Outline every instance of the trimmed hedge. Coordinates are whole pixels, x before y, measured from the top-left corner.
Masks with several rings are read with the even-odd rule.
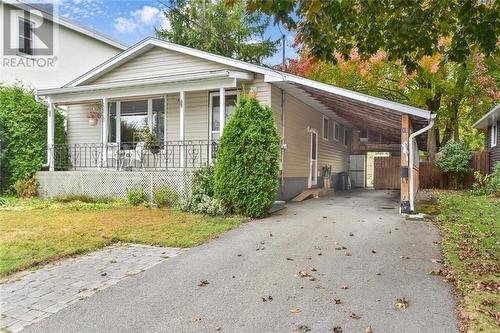
[[[242,97],[234,114],[228,122],[221,138],[215,166],[215,180],[214,189],[215,197],[221,200],[223,204],[238,214],[251,217],[262,217],[267,215],[269,207],[274,202],[278,187],[280,140],[274,119],[272,108],[260,105],[256,99],[251,97]]]
[[[12,190],[12,185],[19,180],[25,180],[33,176],[35,172],[40,170],[46,159],[47,125],[47,107],[43,104],[36,101],[32,93],[20,86],[0,86],[0,156],[0,190]],[[66,142],[66,134],[64,130],[64,116],[59,112],[55,112],[56,116],[55,133],[55,144],[61,144]]]

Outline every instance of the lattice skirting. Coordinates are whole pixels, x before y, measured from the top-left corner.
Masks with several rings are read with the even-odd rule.
[[[146,172],[104,171],[39,171],[36,176],[40,183],[39,192],[39,196],[43,198],[48,198],[73,194],[83,194],[96,197],[126,198],[127,190],[132,189],[142,188],[150,200],[155,189],[161,188],[167,186],[173,190],[181,196],[189,195],[191,191],[191,187],[193,179],[193,171],[164,171]]]

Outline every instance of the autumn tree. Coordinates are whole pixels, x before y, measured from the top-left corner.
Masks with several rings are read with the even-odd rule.
[[[174,43],[252,63],[261,64],[263,60],[276,52],[278,42],[264,37],[264,33],[269,23],[269,19],[257,12],[247,14],[244,1],[235,1],[231,7],[227,6],[224,1],[199,0],[170,0],[164,3],[165,9],[164,14],[169,23],[169,27],[155,31],[158,37]]]
[[[344,59],[348,59],[351,52],[354,48],[362,60],[367,60],[382,49],[388,60],[400,62],[408,75],[414,75],[420,87],[428,90],[424,103],[425,108],[438,113],[444,105],[450,121],[444,135],[458,139],[460,131],[456,124],[468,90],[468,80],[475,69],[470,66],[475,56],[484,56],[486,62],[498,55],[499,43],[499,1],[464,1],[460,0],[420,1],[381,0],[377,1],[347,0],[330,1],[314,0],[249,0],[247,8],[251,11],[261,11],[269,15],[274,15],[276,23],[283,23],[296,30],[298,42],[316,59],[326,60],[333,63],[337,62],[336,54],[340,54]],[[449,65],[454,75],[447,77],[454,83],[453,93],[444,96],[442,90],[434,84],[421,65],[427,57],[439,57],[439,62],[434,67],[439,69]],[[428,150],[431,159],[436,151],[437,131],[430,131],[428,137]]]

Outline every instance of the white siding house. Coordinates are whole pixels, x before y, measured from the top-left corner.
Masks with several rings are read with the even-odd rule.
[[[428,111],[372,97],[263,67],[181,46],[153,38],[148,38],[60,88],[40,90],[36,93],[49,99],[49,124],[53,122],[51,111],[55,105],[68,106],[68,146],[55,147],[49,125],[47,160],[50,170],[38,174],[42,184],[42,195],[49,196],[75,191],[74,182],[81,183],[77,190],[90,193],[98,180],[100,194],[108,196],[111,192],[101,188],[112,188],[112,194],[123,195],[127,186],[147,186],[151,188],[159,184],[181,184],[181,191],[185,190],[189,171],[215,161],[218,140],[226,122],[234,110],[240,93],[252,92],[261,103],[272,107],[282,143],[282,154],[279,197],[287,201],[306,189],[323,185],[323,167],[331,167],[333,183],[336,187],[338,173],[349,171],[349,156],[353,153],[352,140],[354,132],[370,130],[381,132],[380,138],[403,147],[400,153],[408,155],[408,136],[413,129],[401,124],[410,123],[415,130],[424,127],[432,117]],[[152,130],[158,141],[158,147],[153,150],[145,149],[139,135],[148,127]],[[87,115],[92,111],[101,113],[102,117],[90,125]],[[63,176],[57,184],[53,181],[58,173]],[[61,185],[62,178],[68,179],[68,186]],[[118,179],[122,187],[117,189]],[[63,159],[66,164],[59,164]]]
[[[38,7],[20,0],[0,0],[0,35],[2,39],[0,43],[0,84],[10,84],[19,82],[29,88],[40,89],[60,87],[79,75],[88,71],[108,59],[125,50],[127,46],[93,30],[50,12],[45,8]]]

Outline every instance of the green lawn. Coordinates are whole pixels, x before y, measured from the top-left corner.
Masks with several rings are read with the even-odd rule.
[[[121,202],[88,204],[82,203],[59,203],[47,201],[35,200],[22,204],[17,201],[4,203],[0,211],[0,276],[5,276],[17,271],[49,262],[64,257],[95,250],[116,242],[125,242],[178,247],[192,247],[205,242],[239,225],[242,221],[236,218],[209,217],[180,212],[170,209],[157,209],[145,207],[131,207]]]
[[[439,214],[436,221],[443,234],[442,246],[449,280],[455,285],[458,292],[462,297],[458,306],[459,314],[464,331],[471,332],[498,332],[500,321],[500,297],[498,291],[500,284],[500,202],[498,198],[474,195],[469,192],[439,191],[437,192]]]

